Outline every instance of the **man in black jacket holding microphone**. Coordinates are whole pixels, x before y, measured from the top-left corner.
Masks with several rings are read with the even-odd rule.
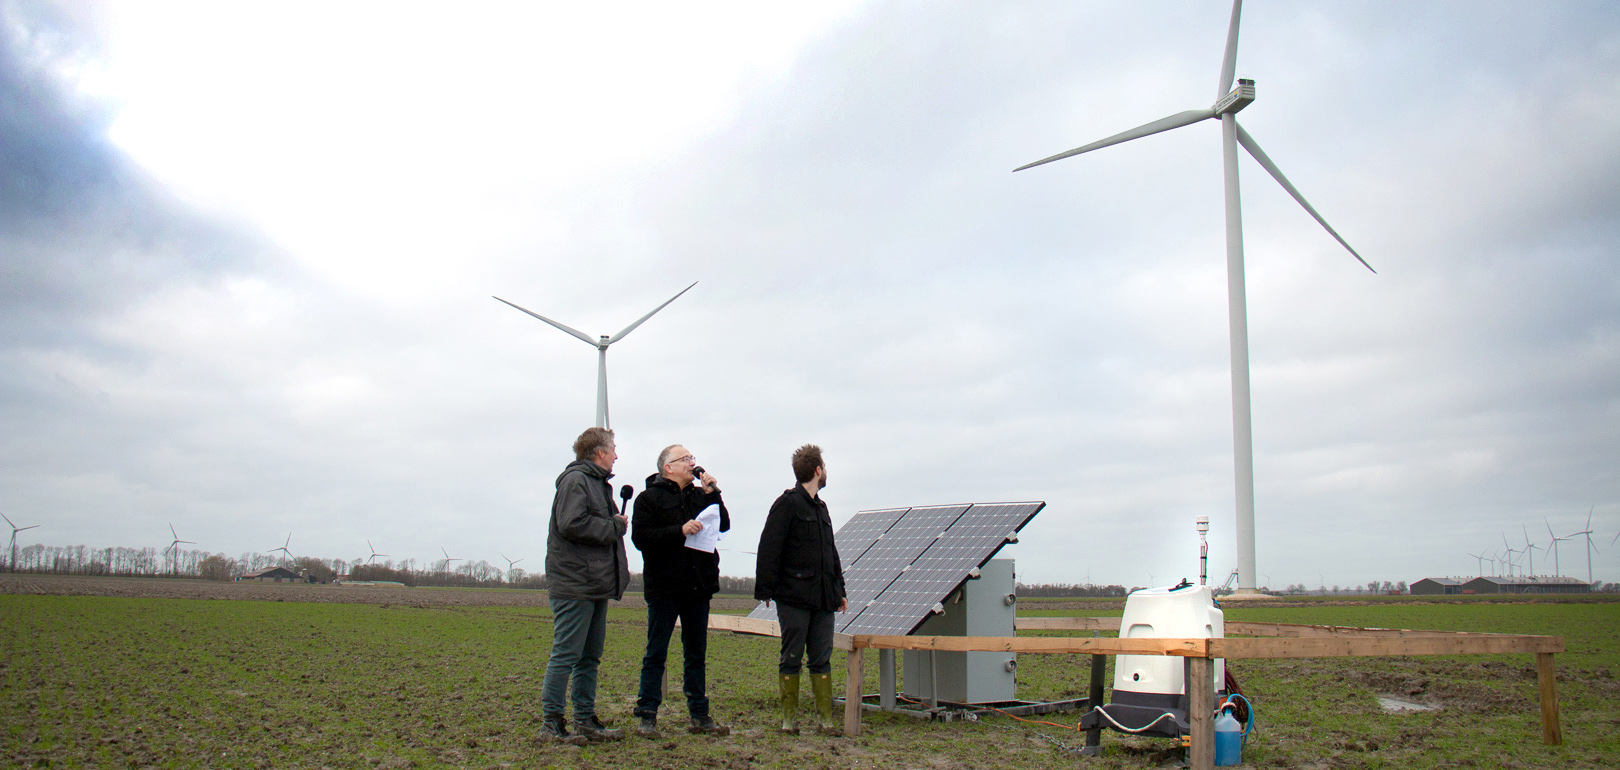
[[[792,466],[797,484],[780,495],[772,506],[763,529],[757,555],[755,599],[775,603],[781,631],[779,678],[783,732],[797,733],[797,710],[801,662],[808,644],[811,683],[822,733],[836,734],[839,728],[832,720],[831,669],[830,662],[835,613],[847,610],[845,585],[829,512],[818,492],[826,485],[826,471],[819,447],[808,443],[793,453]]]
[[[720,532],[730,530],[730,519],[714,477],[696,466],[695,458],[683,445],[667,446],[658,457],[659,473],[647,477],[645,490],[636,498],[632,522],[632,542],[643,554],[644,595],[648,608],[647,644],[642,664],[638,701],[633,713],[641,719],[637,731],[645,737],[657,738],[656,717],[662,698],[662,687],[669,644],[677,617],[681,623],[684,660],[684,690],[689,713],[688,731],[697,734],[728,735],[730,729],[713,721],[706,692],[706,645],[710,599],[719,589],[718,552],[701,550],[686,546],[687,537],[701,532],[706,526],[697,517],[711,506],[719,506],[717,525]]]

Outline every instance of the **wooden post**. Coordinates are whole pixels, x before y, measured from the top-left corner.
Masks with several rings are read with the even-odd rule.
[[[847,655],[847,673],[845,693],[844,734],[850,737],[859,736],[862,706],[863,666],[866,649],[856,644]]]
[[[1213,661],[1209,658],[1194,657],[1189,659],[1187,689],[1189,697],[1188,710],[1191,745],[1188,758],[1190,770],[1213,770],[1215,755],[1213,723],[1214,695],[1213,680]]]
[[[1562,745],[1562,738],[1556,688],[1556,671],[1554,665],[1554,653],[1542,652],[1536,654],[1540,701],[1542,718],[1542,728],[1544,745]]]

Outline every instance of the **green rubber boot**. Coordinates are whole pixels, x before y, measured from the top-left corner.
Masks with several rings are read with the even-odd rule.
[[[780,701],[782,716],[780,731],[787,734],[798,734],[797,716],[800,680],[798,674],[779,674],[779,681]]]
[[[818,730],[821,734],[834,736],[842,735],[841,726],[833,721],[832,685],[830,673],[817,674],[811,673],[810,678],[819,721]]]

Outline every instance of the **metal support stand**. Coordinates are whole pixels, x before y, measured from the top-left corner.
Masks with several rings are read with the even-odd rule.
[[[896,708],[897,694],[895,649],[882,649],[879,656],[879,683],[880,687],[879,702],[880,707],[885,710],[890,710]]]
[[[1091,655],[1091,661],[1090,682],[1088,694],[1088,709],[1096,709],[1103,704],[1105,674],[1108,656],[1102,655]],[[1081,750],[1082,756],[1099,756],[1102,750],[1100,743],[1102,729],[1099,722],[1099,727],[1087,730],[1085,745]]]

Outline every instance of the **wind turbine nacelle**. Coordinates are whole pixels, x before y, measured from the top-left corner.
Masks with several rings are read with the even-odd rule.
[[[1216,115],[1234,114],[1255,101],[1256,95],[1253,79],[1239,79],[1237,87],[1217,102],[1212,109]]]

